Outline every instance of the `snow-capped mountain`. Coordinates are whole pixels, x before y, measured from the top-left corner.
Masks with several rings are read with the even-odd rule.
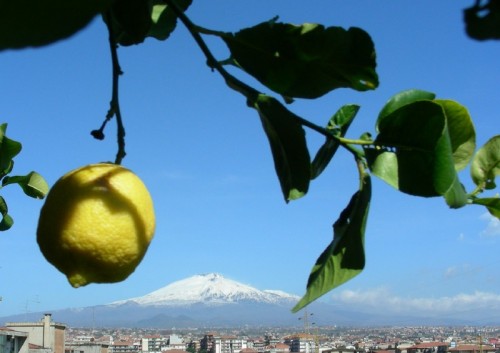
[[[175,282],[141,297],[118,301],[109,304],[58,310],[46,310],[36,313],[14,315],[0,318],[0,327],[3,322],[39,321],[44,313],[52,313],[54,321],[75,327],[134,327],[175,328],[190,327],[206,328],[252,326],[294,326],[301,325],[303,321],[299,320],[303,313],[292,314],[291,309],[300,298],[278,290],[262,290],[225,278],[222,275],[211,273],[202,275],[197,275]],[[406,322],[418,325],[439,325],[450,324],[461,325],[469,323],[466,319],[435,318],[386,316],[347,310],[318,301],[307,307],[323,325],[343,325],[347,326],[364,325],[386,325],[396,322]]]
[[[297,301],[300,297],[277,290],[259,290],[253,287],[228,279],[217,273],[196,275],[182,280],[177,281],[144,296],[115,302],[110,305],[122,305],[128,303],[134,303],[139,305],[152,306],[185,306],[197,303],[202,303],[206,305],[218,305],[234,303],[249,302],[272,304],[289,304]]]
[[[71,326],[90,326],[153,327],[206,327],[252,325],[288,325],[297,323],[297,315],[291,313],[291,309],[300,298],[279,290],[260,290],[233,280],[228,279],[219,274],[209,273],[210,274],[197,275],[172,283],[141,297],[132,298],[113,302],[109,304],[80,308],[72,308],[52,311],[53,319]],[[4,318],[5,321],[28,320],[26,314]],[[31,313],[35,322],[42,313]]]

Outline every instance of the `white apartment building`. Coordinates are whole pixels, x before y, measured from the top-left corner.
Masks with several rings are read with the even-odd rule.
[[[219,337],[214,337],[214,344],[213,348],[212,353],[239,353],[243,349],[247,348],[247,340],[238,338],[233,336],[221,336]]]
[[[167,345],[167,341],[166,338],[159,335],[154,335],[150,336],[147,336],[141,339],[141,343],[142,351],[145,352],[161,352],[163,347]]]
[[[185,351],[187,347],[186,348],[186,344],[180,336],[176,334],[172,334],[167,338],[166,342],[166,346],[162,346],[162,351],[169,351],[178,350]]]
[[[284,343],[290,347],[290,352],[313,353],[317,353],[317,343],[314,335],[303,333],[305,334],[299,334],[287,337],[284,342]]]

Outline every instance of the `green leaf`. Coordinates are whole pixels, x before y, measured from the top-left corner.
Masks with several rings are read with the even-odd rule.
[[[500,197],[494,197],[490,198],[477,198],[472,200],[473,205],[474,204],[486,206],[490,214],[499,219],[500,219]]]
[[[350,125],[360,108],[358,105],[345,105],[339,109],[329,121],[327,129],[331,131],[334,136],[344,137]],[[325,141],[316,154],[311,166],[311,179],[314,179],[319,176],[330,162],[338,149],[340,144],[338,140],[333,138],[327,137]]]
[[[464,186],[459,180],[457,174],[452,183],[447,191],[443,195],[447,204],[451,208],[460,208],[466,205],[468,201],[467,193]]]
[[[0,127],[0,175],[5,175],[9,173],[12,169],[13,165],[13,159],[16,155],[20,153],[22,148],[22,144],[9,138],[5,135],[7,127],[7,124],[2,124]]]
[[[2,216],[2,220],[0,222],[0,231],[5,231],[12,227],[12,226],[14,222],[12,218],[8,214],[8,208],[5,200],[1,195],[0,198],[0,212]]]
[[[19,176],[5,177],[2,182],[2,186],[16,183],[22,188],[25,194],[29,196],[34,198],[43,199],[49,190],[49,186],[43,177],[39,174],[33,171],[25,176]]]
[[[428,197],[435,196],[444,196],[450,207],[460,207],[466,204],[466,195],[458,179],[453,159],[451,139],[448,132],[446,115],[441,105],[427,100],[423,100],[404,105],[378,120],[377,129],[379,133],[375,140],[375,146],[365,148],[365,154],[371,171],[389,184],[401,191],[412,195]]]
[[[364,269],[365,263],[364,240],[366,223],[368,215],[371,196],[371,180],[369,175],[365,173],[361,185],[360,190],[353,195],[347,207],[343,210],[338,219],[333,225],[334,233],[334,239],[317,260],[312,270],[308,280],[306,293],[291,311],[296,312],[328,292],[346,282],[356,276]]]
[[[110,24],[113,32],[115,41],[124,47],[141,43],[148,37],[153,37],[160,40],[167,39],[176,26],[177,17],[172,9],[162,0],[116,0],[111,7],[109,14],[104,14],[103,18],[106,23]],[[176,3],[181,10],[185,11],[191,4],[192,0],[177,0]]]
[[[0,198],[0,214],[2,214],[3,215],[8,213],[8,208],[7,204],[5,200],[1,195]]]
[[[471,177],[476,185],[486,189],[493,189],[496,187],[495,180],[496,176],[500,175],[500,135],[497,135],[488,140],[485,145],[480,148],[476,153],[471,164]]]
[[[286,202],[302,197],[307,193],[310,179],[310,158],[305,137],[305,132],[298,120],[297,116],[288,110],[278,101],[275,98],[260,94],[254,103],[254,107],[259,113],[263,127],[269,141],[274,161],[275,169],[280,182],[281,188]]]
[[[400,108],[406,105],[417,101],[424,100],[432,100],[435,98],[435,94],[430,92],[414,89],[403,91],[391,97],[384,106],[380,112],[378,118],[377,123],[377,127],[381,122],[381,120],[395,111]]]
[[[9,229],[13,226],[14,222],[13,218],[8,214],[5,214],[0,222],[0,231],[5,231]]]
[[[174,12],[169,6],[165,5],[164,0],[152,0],[151,3],[151,14],[152,24],[148,34],[149,37],[153,37],[159,40],[166,40],[174,30],[176,26],[177,18]],[[186,11],[191,4],[193,0],[176,0],[176,3],[182,11]]]
[[[230,50],[232,59],[236,62],[239,67],[254,77],[267,87],[286,97],[317,98],[337,88],[346,87],[361,91],[373,89],[378,86],[378,77],[375,70],[376,62],[374,45],[369,35],[361,29],[352,27],[347,30],[339,27],[325,27],[321,25],[308,23],[299,26],[269,21],[240,31],[233,35],[229,34],[220,34]]]
[[[40,46],[49,44],[59,40],[67,38],[84,27],[98,14],[106,10],[112,0],[0,0],[0,50],[7,49],[15,49],[33,46]]]
[[[476,147],[476,135],[473,123],[468,111],[463,105],[451,100],[435,100],[433,101],[441,105],[444,110],[446,116],[448,132],[450,136],[454,163],[457,171],[462,170],[468,165],[472,158]]]

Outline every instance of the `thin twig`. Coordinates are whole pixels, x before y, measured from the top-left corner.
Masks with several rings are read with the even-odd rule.
[[[117,51],[118,46],[110,29],[110,25],[108,25],[109,31],[109,40],[112,62],[112,73],[113,77],[112,84],[112,98],[110,104],[116,118],[117,126],[117,136],[118,150],[116,155],[115,164],[120,164],[126,154],[125,149],[125,131],[123,123],[120,109],[119,98],[119,76],[123,74],[119,63]]]
[[[117,50],[118,46],[115,40],[111,25],[111,16],[107,12],[107,18],[106,22],[109,36],[109,41],[112,63],[112,92],[110,104],[110,107],[107,113],[104,121],[99,129],[91,132],[92,136],[97,139],[102,140],[104,139],[104,130],[108,122],[114,117],[116,117],[117,127],[117,137],[118,149],[115,160],[115,164],[121,164],[122,161],[126,154],[125,149],[125,131],[121,114],[119,100],[119,76],[123,74],[119,63]]]
[[[190,33],[206,57],[208,66],[220,73],[229,87],[243,94],[247,98],[249,106],[253,106],[261,92],[258,91],[238,79],[225,70],[220,63],[213,55],[201,36],[199,32],[200,27],[194,24],[184,13],[178,6],[174,0],[164,0],[172,9]],[[332,136],[326,129],[315,124],[296,115],[296,118],[300,124],[318,132],[319,133],[325,136],[331,137]],[[210,31],[210,34],[218,33],[220,32]],[[205,28],[204,31],[209,32]]]
[[[188,18],[174,0],[164,0],[166,4],[170,7],[188,30],[195,41],[207,59],[207,63],[210,68],[216,70],[224,79],[227,85],[245,96],[251,106],[256,101],[260,92],[234,77],[226,71],[213,55],[198,31],[198,27]]]
[[[251,107],[255,107],[258,97],[262,93],[241,81],[229,73],[214,56],[201,36],[200,33],[212,35],[217,35],[226,34],[221,32],[213,31],[195,25],[184,13],[180,7],[176,4],[175,0],[163,0],[175,13],[187,29],[207,59],[207,63],[210,68],[217,71],[224,79],[226,83],[229,87],[242,94],[247,98],[247,104]],[[363,157],[363,152],[358,150],[354,147],[348,144],[353,141],[338,137],[325,128],[315,124],[297,115],[293,114],[294,118],[303,126],[315,131],[328,138],[339,140],[340,144],[353,154],[357,158]],[[370,142],[356,140],[355,143],[364,145],[370,144]]]

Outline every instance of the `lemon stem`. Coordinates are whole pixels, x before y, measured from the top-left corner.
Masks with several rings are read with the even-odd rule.
[[[117,137],[118,149],[114,163],[120,165],[126,154],[125,149],[125,131],[121,114],[119,100],[119,96],[118,92],[119,88],[119,78],[123,73],[119,63],[117,50],[118,46],[114,37],[111,25],[112,21],[105,21],[107,25],[109,37],[109,41],[112,63],[112,95],[110,103],[110,107],[102,124],[98,130],[92,130],[91,135],[95,138],[101,140],[105,139],[104,130],[108,122],[114,117],[116,118],[117,126]],[[104,15],[109,17],[109,13]]]

